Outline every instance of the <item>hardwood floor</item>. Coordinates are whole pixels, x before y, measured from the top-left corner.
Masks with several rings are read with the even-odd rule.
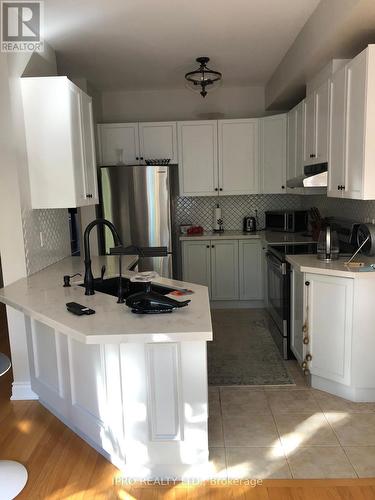
[[[29,479],[25,488],[18,498],[26,500],[97,499],[109,500],[116,499],[156,500],[161,499],[176,500],[207,499],[293,500],[375,500],[375,479],[339,480],[268,480],[257,486],[253,487],[244,481],[240,484],[218,484],[214,482],[195,485],[176,484],[162,485],[149,485],[145,484],[121,485],[121,477],[119,471],[59,421],[36,401],[9,401],[11,375],[0,378],[0,459],[11,459],[20,461],[28,468]],[[4,308],[0,307],[0,352],[9,352],[6,331],[6,321],[4,315]],[[116,477],[119,483],[114,484]]]

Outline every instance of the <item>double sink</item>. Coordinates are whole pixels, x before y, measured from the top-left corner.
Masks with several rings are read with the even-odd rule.
[[[97,278],[94,279],[94,289],[95,291],[103,293],[117,297],[119,288],[119,277],[114,277],[105,279]],[[133,294],[141,291],[145,289],[145,284],[141,282],[132,282],[127,278],[122,277],[121,282],[123,290],[123,298],[127,299],[126,298]],[[166,295],[175,289],[155,284],[151,284],[151,290],[158,293],[162,295]],[[84,287],[84,284],[80,284],[79,286]]]

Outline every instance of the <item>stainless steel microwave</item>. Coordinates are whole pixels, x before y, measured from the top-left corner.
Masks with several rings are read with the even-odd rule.
[[[290,232],[297,232],[306,231],[307,227],[308,217],[308,212],[304,210],[282,210],[278,211],[265,211],[265,223],[267,231],[268,230]]]

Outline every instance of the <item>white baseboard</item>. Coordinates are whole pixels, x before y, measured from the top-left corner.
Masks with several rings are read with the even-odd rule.
[[[12,385],[12,393],[11,400],[15,401],[18,400],[37,400],[39,399],[37,394],[32,391],[31,386],[29,382],[21,383],[23,382],[13,382]]]
[[[375,402],[375,390],[371,388],[358,388],[351,386],[347,386],[312,374],[311,379],[311,385],[313,388],[321,390],[327,392],[354,402]]]
[[[245,301],[243,300],[230,300],[226,301],[222,300],[211,300],[210,305],[212,309],[234,309],[251,308],[249,309],[258,308],[264,308],[266,303],[262,300]]]

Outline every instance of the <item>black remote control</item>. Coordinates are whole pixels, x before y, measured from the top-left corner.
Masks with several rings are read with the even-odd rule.
[[[95,310],[91,309],[86,306],[84,306],[75,302],[68,302],[70,303],[66,303],[67,309],[70,312],[74,314],[79,316],[84,315],[90,315],[95,314]]]

